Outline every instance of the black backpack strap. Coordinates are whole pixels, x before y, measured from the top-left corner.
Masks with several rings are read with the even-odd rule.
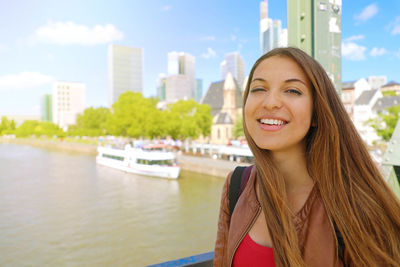
[[[231,177],[229,188],[229,204],[230,214],[232,214],[235,207],[237,201],[240,195],[240,190],[241,180],[243,172],[246,167],[242,166],[237,166],[239,167],[236,167]]]
[[[247,167],[246,167],[243,172],[242,175],[240,186],[239,197],[241,194],[244,190],[250,177],[251,170],[253,169],[254,165],[252,165]]]

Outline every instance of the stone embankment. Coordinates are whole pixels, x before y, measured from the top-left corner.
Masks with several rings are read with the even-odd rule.
[[[9,143],[23,145],[27,145],[49,149],[59,150],[71,152],[83,153],[92,155],[96,155],[97,151],[97,147],[95,145],[78,143],[66,142],[59,139],[46,139],[24,138],[0,138],[0,143]]]
[[[227,174],[239,165],[248,165],[248,163],[240,163],[200,156],[194,156],[182,154],[178,154],[177,158],[183,170],[191,171],[208,175],[216,176],[225,178]],[[47,149],[51,149],[69,152],[82,153],[93,155],[97,155],[97,145],[85,144],[62,141],[58,139],[50,140],[46,139],[24,138],[6,139],[8,138],[0,138],[0,143],[9,143],[23,145],[28,145]]]

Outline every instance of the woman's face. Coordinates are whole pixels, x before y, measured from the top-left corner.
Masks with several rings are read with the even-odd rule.
[[[244,113],[246,126],[250,135],[258,146],[263,149],[267,149],[273,151],[291,151],[294,149],[300,149],[304,152],[305,146],[304,139],[310,127],[312,118],[313,108],[313,103],[311,87],[311,83],[303,71],[295,61],[288,57],[282,56],[273,56],[262,61],[255,70],[250,85],[248,97],[245,104]]]

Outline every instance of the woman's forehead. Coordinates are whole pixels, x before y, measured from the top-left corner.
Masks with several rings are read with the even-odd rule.
[[[266,81],[270,80],[281,79],[285,80],[296,79],[301,80],[305,83],[309,83],[309,79],[303,70],[296,61],[286,56],[275,56],[264,59],[259,64],[254,70],[253,75],[251,81],[258,80],[266,80]]]

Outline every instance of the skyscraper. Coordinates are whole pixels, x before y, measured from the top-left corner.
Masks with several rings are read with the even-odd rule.
[[[193,98],[193,94],[192,90],[193,86],[193,81],[187,76],[182,74],[179,74],[175,75],[171,75],[166,78],[166,102],[171,103],[175,102],[179,100],[187,100],[191,98]]]
[[[53,84],[52,104],[52,111],[53,122],[62,128],[67,129],[68,126],[76,123],[76,118],[79,113],[83,113],[85,108],[86,92],[86,85],[82,83],[74,82],[64,82],[58,81]]]
[[[245,76],[245,66],[243,61],[238,52],[233,52],[225,55],[225,59],[220,65],[221,70],[222,80],[225,80],[228,73],[231,73],[233,77],[237,82],[239,87],[241,88],[243,84]]]
[[[287,29],[282,29],[282,24],[281,20],[274,20],[268,17],[268,0],[264,0],[264,1],[260,3],[260,43],[262,55],[273,49],[279,47],[283,47],[287,46]]]
[[[51,122],[53,121],[52,116],[52,111],[53,113],[52,106],[52,95],[50,94],[46,94],[42,96],[41,103],[41,120],[44,121]]]
[[[160,101],[165,101],[166,99],[166,75],[164,73],[160,73],[158,78],[157,81],[157,95]]]
[[[189,99],[195,97],[195,90],[196,86],[195,77],[195,57],[187,53],[175,51],[168,53],[168,76],[166,79],[166,102],[174,102],[180,99]]]
[[[195,95],[194,97],[195,101],[200,102],[202,98],[203,90],[203,80],[201,79],[196,79],[196,84]]]
[[[108,58],[109,80],[109,102],[110,106],[117,101],[120,95],[127,91],[143,92],[143,48],[136,48],[111,44],[108,48]]]

